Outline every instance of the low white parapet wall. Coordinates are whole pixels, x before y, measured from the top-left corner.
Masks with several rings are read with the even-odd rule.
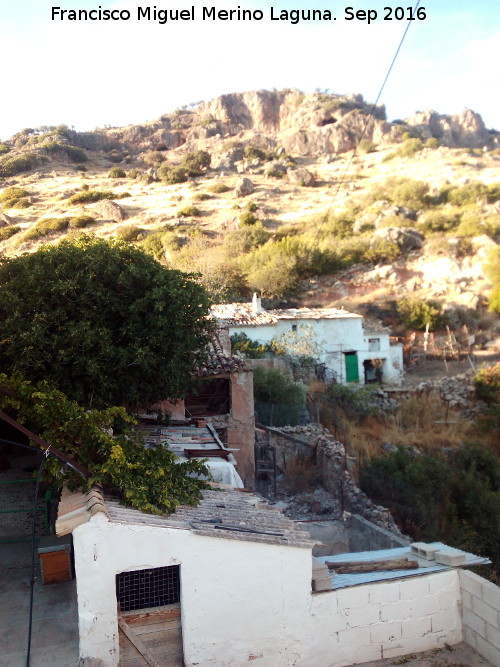
[[[494,665],[500,665],[500,587],[467,570],[460,570],[459,574],[462,602],[462,617],[464,637],[464,641]]]
[[[397,580],[350,587],[314,595],[311,604],[312,636],[309,659],[302,663],[314,667],[339,667],[428,650],[463,641],[462,628],[459,575],[457,569]]]

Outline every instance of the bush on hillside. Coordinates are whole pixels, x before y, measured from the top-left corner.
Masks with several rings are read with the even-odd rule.
[[[126,178],[127,174],[126,173],[122,168],[118,167],[113,167],[109,170],[108,174],[108,178]]]
[[[18,226],[13,225],[13,226],[6,227],[0,228],[0,241],[4,241],[8,239],[20,231],[21,228]]]
[[[24,153],[10,158],[8,154],[1,159],[0,160],[0,176],[5,177],[11,176],[28,171],[48,160],[45,156],[40,155],[36,153]]]
[[[209,153],[202,150],[198,150],[187,154],[183,159],[180,166],[188,172],[189,176],[197,176],[201,175],[210,167],[211,157]]]
[[[225,184],[221,182],[217,182],[207,188],[209,191],[215,194],[222,194],[230,191],[232,189]]]
[[[428,323],[430,331],[435,331],[443,326],[442,307],[440,303],[434,300],[425,300],[414,297],[403,299],[398,303],[397,308],[399,316],[403,325],[406,329],[410,329],[424,331]]]
[[[116,194],[111,191],[88,190],[84,190],[84,191],[77,193],[72,196],[67,200],[69,204],[87,203],[91,203],[99,201],[105,199],[109,199],[122,198],[116,196]]]
[[[129,225],[123,225],[116,230],[116,235],[126,242],[132,242],[137,240],[144,232],[144,230],[132,224]]]
[[[169,184],[177,184],[182,183],[187,181],[189,175],[187,170],[181,166],[175,166],[164,164],[157,169],[157,175],[164,183]]]
[[[26,189],[13,186],[11,187],[5,188],[0,197],[0,204],[7,208],[14,208],[20,200],[30,196],[30,192]]]
[[[301,412],[305,409],[305,390],[303,386],[292,381],[288,376],[273,368],[268,369],[257,366],[254,370],[254,396],[257,416],[259,421],[266,425],[278,426],[298,424]]]

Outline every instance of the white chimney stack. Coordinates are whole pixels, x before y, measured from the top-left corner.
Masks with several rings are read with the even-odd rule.
[[[255,292],[256,293],[253,293],[252,303],[252,307],[253,313],[257,315],[261,313],[262,311],[261,299],[259,295]]]

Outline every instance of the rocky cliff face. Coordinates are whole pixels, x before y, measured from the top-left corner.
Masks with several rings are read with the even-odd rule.
[[[478,148],[498,142],[498,135],[487,130],[479,114],[469,110],[453,116],[441,115],[434,111],[418,112],[405,121],[387,122],[384,106],[375,107],[371,118],[372,105],[366,103],[361,95],[339,95],[323,93],[305,94],[297,90],[261,91],[227,94],[189,109],[179,109],[150,123],[87,133],[70,132],[72,139],[62,141],[89,150],[104,150],[115,142],[133,153],[149,150],[174,150],[184,146],[186,150],[203,148],[218,156],[224,151],[222,139],[236,138],[244,143],[249,141],[266,149],[283,148],[287,153],[298,156],[321,157],[353,150],[361,137],[383,146],[398,140],[407,131],[424,139],[435,136],[444,146]],[[28,137],[19,135],[11,141],[16,148],[26,148]]]

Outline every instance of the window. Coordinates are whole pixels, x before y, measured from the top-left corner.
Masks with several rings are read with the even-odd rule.
[[[174,604],[180,602],[180,565],[124,572],[116,574],[116,593],[120,608],[122,612]]]
[[[230,413],[231,408],[230,395],[230,380],[226,378],[217,378],[215,379],[202,381],[193,393],[185,397],[185,404],[186,414],[191,417],[198,416],[198,417]]]
[[[297,324],[293,324],[291,325],[292,329],[292,332],[297,332]]]
[[[380,349],[380,339],[378,338],[370,338],[369,340],[368,338],[369,347],[369,351],[379,351]]]

